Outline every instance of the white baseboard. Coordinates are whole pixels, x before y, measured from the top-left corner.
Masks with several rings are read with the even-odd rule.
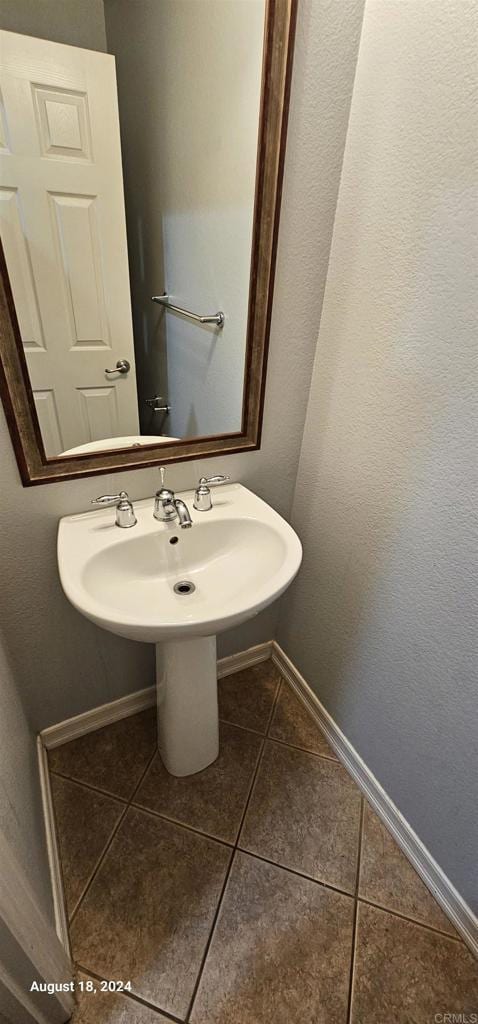
[[[156,686],[151,686],[85,712],[42,730],[39,735],[41,742],[46,749],[51,749],[91,732],[137,713],[154,705],[156,698]]]
[[[246,650],[218,660],[218,678],[222,678],[229,675],[267,660],[271,659],[274,641],[264,642]]]
[[[40,783],[49,867],[51,880],[56,932],[59,939],[67,954],[71,957],[68,926],[59,853],[57,841],[48,763],[47,751],[40,736],[37,739],[37,747]]]
[[[137,713],[156,704],[156,686],[150,686],[46,728],[40,732],[40,739],[45,749],[51,749],[91,732]],[[224,658],[218,661],[218,679],[271,658],[273,642],[269,641]]]
[[[218,679],[271,658],[281,673],[318,724],[333,749],[434,897],[473,953],[478,957],[478,920],[367,766],[321,703],[315,694],[276,641],[270,641],[220,660],[218,664]],[[56,839],[45,751],[154,705],[156,698],[156,688],[152,686],[96,708],[43,730],[39,737],[39,756],[43,801],[58,934],[68,950],[68,933],[63,900],[61,874]]]
[[[429,852],[357,752],[342,732],[310,687],[275,640],[272,649],[272,659],[284,678],[294,690],[304,705],[314,718],[334,751],[349,773],[354,779],[369,803],[379,816],[423,881],[474,955],[478,957],[478,919]]]

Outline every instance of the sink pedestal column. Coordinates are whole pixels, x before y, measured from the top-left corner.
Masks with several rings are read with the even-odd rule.
[[[197,637],[164,642],[156,644],[156,664],[158,731],[158,746],[165,767],[174,776],[184,776],[201,771],[217,758],[219,750],[216,642],[215,637]]]

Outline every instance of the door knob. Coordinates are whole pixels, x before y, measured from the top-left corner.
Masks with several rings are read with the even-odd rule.
[[[131,367],[129,361],[125,359],[121,360],[118,360],[114,369],[105,369],[105,374],[117,373],[115,372],[125,375],[130,371]]]

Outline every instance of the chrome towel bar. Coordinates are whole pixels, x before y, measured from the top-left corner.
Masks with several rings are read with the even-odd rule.
[[[215,314],[209,315],[200,315],[177,306],[171,303],[168,294],[157,296],[152,296],[152,301],[161,305],[168,310],[179,314],[202,324],[216,324],[218,328],[223,329],[225,318],[224,314],[221,310]]]
[[[151,408],[155,412],[166,412],[168,416],[171,410],[171,406],[160,396],[154,396],[153,398],[145,399],[145,404]]]

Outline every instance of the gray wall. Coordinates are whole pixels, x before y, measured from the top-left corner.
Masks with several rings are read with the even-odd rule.
[[[27,723],[20,696],[21,687],[18,678],[14,679],[3,649],[3,642],[0,634],[0,831],[6,838],[30,884],[39,906],[48,919],[53,920],[53,909],[39,786],[35,736]]]
[[[477,910],[478,746],[476,723],[476,461],[476,291],[474,284],[476,201],[472,180],[476,156],[476,124],[470,90],[476,76],[472,6],[441,0],[440,5],[383,0],[366,5],[321,324],[293,509],[293,522],[304,543],[304,564],[297,582],[284,601],[278,639],[354,746],[468,903]]]
[[[105,25],[103,0],[0,0],[0,29],[6,30],[58,42],[95,50],[106,51]]]
[[[287,517],[290,512],[324,285],[360,27],[362,0],[350,0],[338,6],[315,0],[303,0],[300,7],[276,281],[262,446],[258,452],[172,468],[167,477],[174,486],[192,485],[201,473],[222,470],[251,487]],[[2,412],[0,424],[0,455],[2,490],[0,514],[0,610],[12,668],[33,728],[38,729],[153,683],[153,648],[125,641],[93,626],[70,606],[63,595],[58,579],[55,547],[58,518],[63,515],[86,509],[92,496],[122,486],[135,498],[152,494],[159,482],[156,469],[26,489],[22,488]],[[221,655],[273,637],[278,609],[275,605],[256,619],[219,639]]]

